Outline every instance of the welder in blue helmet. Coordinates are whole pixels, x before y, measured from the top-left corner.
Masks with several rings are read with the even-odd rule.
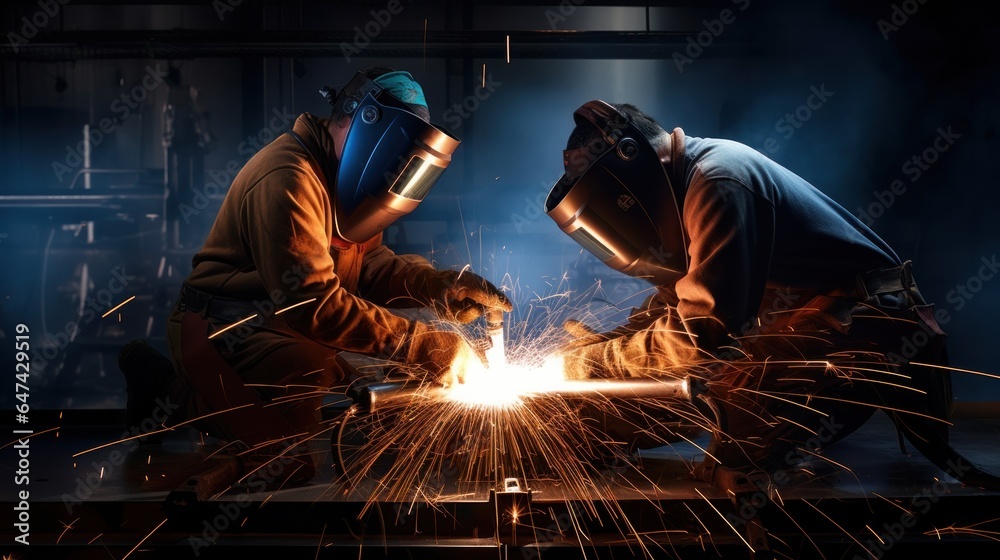
[[[874,231],[809,182],[748,146],[733,141],[689,136],[680,127],[668,132],[636,106],[593,100],[577,109],[564,157],[565,174],[547,195],[546,212],[564,232],[606,265],[625,274],[648,281],[652,294],[626,324],[602,333],[575,321],[566,326],[577,337],[563,352],[569,377],[696,377],[707,384],[716,430],[708,463],[739,469],[791,468],[805,456],[799,451],[804,441],[823,432],[825,446],[856,430],[879,408],[886,412],[906,439],[944,470],[956,456],[946,441],[951,392],[943,333],[930,306],[918,290],[910,261],[904,262]],[[614,435],[653,446],[656,418],[632,423],[633,432]],[[975,469],[960,474],[963,480],[996,484],[996,480]]]
[[[512,304],[496,286],[470,271],[437,270],[421,255],[397,255],[383,243],[383,230],[418,206],[448,166],[460,140],[431,121],[422,88],[409,73],[374,67],[356,74],[343,88],[321,90],[333,109],[329,119],[302,113],[289,131],[258,151],[237,174],[201,250],[196,255],[168,324],[168,340],[177,374],[151,380],[128,370],[130,351],[142,351],[142,347],[125,348],[121,359],[129,381],[130,411],[144,411],[154,396],[172,392],[179,383],[190,391],[176,420],[210,414],[209,431],[222,440],[242,444],[259,463],[275,456],[294,457],[299,464],[282,470],[294,481],[310,480],[316,470],[311,454],[287,450],[324,431],[320,415],[324,394],[346,377],[337,354],[347,352],[394,361],[411,374],[440,383],[453,382],[452,361],[476,352],[462,333],[448,326],[484,317],[497,322]],[[391,308],[431,307],[432,314],[397,313]]]

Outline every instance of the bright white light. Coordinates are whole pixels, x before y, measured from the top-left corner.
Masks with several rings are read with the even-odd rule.
[[[507,363],[505,349],[504,334],[502,329],[497,333],[491,336],[491,341],[492,345],[490,349],[486,351],[487,364],[492,368],[500,368],[505,367]]]
[[[460,356],[452,365],[452,369],[464,368],[464,383],[452,384],[448,394],[449,400],[481,407],[509,407],[519,405],[525,395],[549,392],[566,382],[562,357],[557,355],[550,355],[540,364],[529,365],[507,362],[505,357],[489,358],[489,367],[474,357],[470,359]],[[493,351],[499,347],[502,356],[503,346],[494,342]]]

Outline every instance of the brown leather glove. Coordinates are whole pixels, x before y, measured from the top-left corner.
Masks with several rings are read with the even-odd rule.
[[[465,368],[468,360],[481,359],[481,353],[476,350],[459,334],[454,331],[436,328],[431,324],[415,321],[404,342],[405,354],[403,366],[414,375],[432,382],[447,386],[464,382]]]
[[[625,326],[606,333],[599,332],[579,321],[570,319],[564,322],[563,327],[573,338],[560,352],[563,357],[564,371],[568,379],[577,380],[596,378],[614,378],[627,376],[619,371],[618,348],[624,340],[624,336],[631,331]]]
[[[432,280],[431,303],[440,316],[446,320],[467,324],[483,316],[493,323],[501,323],[503,312],[510,312],[513,307],[509,299],[494,285],[480,276],[467,270],[459,271],[436,271]]]
[[[567,379],[574,380],[587,380],[585,379],[608,377],[602,374],[603,370],[601,366],[604,354],[604,343],[598,343],[567,350],[562,353],[564,372]]]

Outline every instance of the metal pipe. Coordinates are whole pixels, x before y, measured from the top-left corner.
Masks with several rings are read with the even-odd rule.
[[[94,174],[143,174],[151,172],[156,170],[144,168],[96,168],[90,167],[89,163],[84,167],[79,169],[74,173],[68,189],[73,190],[79,177],[85,177],[85,189],[90,189],[90,176]]]
[[[162,201],[162,194],[89,194],[87,195],[0,195],[0,208],[22,208],[33,209],[44,208],[77,209],[82,208],[121,209],[125,203],[141,203]]]
[[[91,168],[91,150],[90,129],[89,124],[84,124],[83,129],[83,143],[84,147],[83,154],[83,169],[86,170]],[[88,172],[84,177],[84,189],[88,191],[91,187],[91,176]]]
[[[704,391],[703,385],[687,378],[674,379],[665,379],[565,381],[555,388],[542,392],[525,391],[524,397],[533,398],[578,398],[593,397],[635,399],[675,399],[689,401]],[[386,382],[367,386],[355,394],[354,399],[360,410],[371,412],[376,412],[387,408],[404,406],[418,399],[444,400],[448,396],[449,389],[440,386],[414,382]]]
[[[692,385],[688,378],[669,378],[667,379],[611,380],[565,381],[556,391],[545,394],[554,394],[562,398],[596,396],[610,398],[666,398],[690,400],[701,390],[696,384]]]
[[[408,403],[418,399],[442,399],[446,397],[448,390],[444,387],[416,382],[391,382],[367,386],[354,398],[360,408],[369,412],[375,412],[384,407]]]

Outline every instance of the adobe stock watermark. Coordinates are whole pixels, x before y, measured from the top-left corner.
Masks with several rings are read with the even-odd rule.
[[[940,158],[942,154],[948,151],[962,135],[954,132],[950,124],[947,128],[939,127],[935,138],[925,149],[905,160],[900,169],[903,175],[907,177],[910,184],[916,183]],[[875,200],[865,208],[860,207],[856,208],[856,216],[870,227],[903,195],[908,191],[908,184],[901,179],[895,179],[886,190],[876,190],[872,192]]]
[[[88,324],[101,317],[105,310],[120,302],[120,295],[128,286],[130,281],[137,277],[125,274],[125,268],[123,264],[111,270],[111,278],[108,282],[107,286],[85,300],[82,312],[78,319],[67,322],[61,332],[51,333],[45,333],[48,338],[54,342],[56,346],[46,346],[41,351],[37,345],[33,345],[32,352],[33,356],[31,364],[32,370],[41,371],[65,349],[77,335],[83,326]]]
[[[673,51],[672,59],[676,66],[679,73],[683,73],[685,67],[704,54],[724,32],[728,25],[735,23],[737,14],[746,10],[750,5],[750,0],[730,0],[733,4],[737,6],[738,12],[728,8],[721,9],[716,19],[702,21],[703,30],[692,36],[688,36],[686,40],[687,44],[683,52]]]
[[[550,181],[542,181],[539,183],[540,191],[534,198],[528,197],[524,197],[524,209],[519,213],[515,212],[510,215],[511,220],[517,233],[523,233],[526,227],[545,214],[544,210],[546,201],[553,186],[563,182],[562,175],[558,178]],[[570,188],[568,183],[564,188]]]
[[[890,33],[896,32],[909,21],[911,16],[915,15],[921,6],[925,4],[928,0],[905,0],[899,4],[892,3],[888,19],[881,19],[877,20],[876,24],[885,42],[889,40]]]
[[[949,492],[948,484],[936,479],[933,484],[925,487],[911,497],[909,506],[896,522],[885,522],[882,527],[883,531],[881,535],[876,534],[862,546],[869,556],[854,555],[854,560],[862,560],[879,559],[898,542],[902,539],[906,531],[917,524],[919,515],[926,515],[940,499]],[[749,482],[757,487],[756,491],[748,492],[735,491],[730,495],[738,514],[728,513],[725,517],[735,531],[752,520],[769,504],[777,487],[785,486],[794,479],[782,468],[768,478],[756,477],[748,477]],[[816,436],[806,441],[805,447],[786,453],[785,462],[791,467],[812,456],[821,449],[823,444],[834,438],[843,425],[837,424],[832,416],[828,419],[822,419],[822,425],[816,432]],[[966,464],[960,458],[957,463],[949,461],[944,471],[956,479],[960,479],[971,470],[971,466]],[[813,453],[807,452],[806,448],[810,449]]]
[[[955,288],[949,291],[946,295],[946,301],[952,304],[954,311],[960,311],[981,291],[986,283],[994,279],[1000,269],[1000,263],[997,259],[997,255],[995,253],[988,258],[984,255],[980,260],[981,264],[976,273],[967,278],[966,282],[956,284]]]
[[[192,218],[204,211],[210,205],[210,198],[226,192],[230,186],[232,181],[246,162],[262,148],[286,131],[298,116],[288,112],[286,107],[272,109],[273,115],[266,126],[261,128],[256,134],[248,136],[237,147],[237,153],[244,157],[230,159],[221,170],[212,169],[209,173],[210,181],[205,183],[203,187],[193,186],[191,204],[181,203],[177,208],[185,224],[190,224]]]
[[[68,4],[70,0],[38,0],[37,4],[39,9],[29,16],[23,16],[20,21],[21,25],[18,33],[12,31],[7,33],[7,39],[15,54],[19,54],[21,47],[28,44],[30,40],[34,39],[41,30],[48,26],[51,21],[59,15],[62,7]]]
[[[557,30],[560,23],[564,22],[575,13],[577,7],[585,3],[587,0],[562,0],[556,9],[551,8],[547,9],[544,14],[551,30]]]
[[[121,436],[121,445],[125,447],[124,451],[117,449],[112,450],[104,461],[92,461],[90,465],[94,468],[84,477],[75,478],[76,485],[73,494],[65,493],[60,497],[68,514],[72,515],[76,507],[81,505],[93,495],[125,462],[130,453],[136,450],[149,434],[161,428],[173,412],[179,409],[181,405],[171,402],[169,396],[164,399],[157,398],[155,402],[156,406],[149,417],[143,419],[139,425],[130,427]]]
[[[952,305],[951,311],[941,306],[934,310],[934,321],[942,328],[952,320],[952,312],[960,311],[991,281],[1000,273],[1000,264],[995,253],[988,257],[984,256],[980,258],[980,264],[976,272],[968,277],[964,282],[957,283],[954,288],[946,293],[945,300]],[[901,336],[899,352],[890,352],[886,354],[886,359],[890,362],[896,364],[904,364],[916,356],[924,348],[939,338],[942,334],[936,331],[933,326],[924,321],[918,321],[919,329],[908,335]]]
[[[130,91],[121,95],[110,103],[109,110],[116,117],[104,117],[94,126],[88,127],[87,140],[82,140],[75,145],[65,145],[66,156],[62,162],[54,160],[51,164],[52,169],[58,181],[62,182],[66,174],[70,174],[84,162],[84,155],[88,150],[100,146],[104,140],[115,132],[147,98],[149,94],[161,85],[169,73],[165,70],[161,70],[157,67],[146,65],[145,74],[139,84],[135,85]]]
[[[487,76],[486,84],[482,87],[477,87],[473,93],[465,97],[461,102],[457,102],[443,112],[442,117],[442,121],[453,131],[459,129],[467,119],[481,107],[481,103],[486,101],[502,84],[502,82],[494,81],[492,73]]]
[[[389,0],[383,9],[370,11],[371,19],[362,26],[354,26],[354,32],[353,43],[340,42],[339,48],[347,63],[351,63],[352,56],[360,55],[366,47],[384,31],[391,23],[394,17],[402,13],[404,7],[401,0]]]
[[[834,92],[827,90],[824,83],[819,86],[810,86],[810,93],[803,104],[799,106],[792,112],[787,113],[775,122],[774,129],[784,140],[790,140],[799,129],[834,96]],[[770,136],[763,141],[763,151],[769,155],[777,153],[781,147],[779,140],[773,136]]]
[[[296,264],[282,273],[280,278],[284,286],[274,288],[266,299],[247,301],[244,308],[238,310],[243,316],[222,317],[210,315],[214,319],[218,321],[232,321],[231,326],[220,325],[218,332],[222,336],[214,334],[209,337],[217,340],[227,348],[228,352],[232,353],[252,334],[267,321],[282,312],[292,294],[300,289],[308,275],[307,270]]]
[[[235,8],[239,6],[243,3],[243,0],[212,0],[212,6],[220,22],[224,20],[228,13],[235,11]]]
[[[551,547],[569,531],[580,525],[575,520],[584,518],[587,514],[586,508],[578,502],[567,503],[567,510],[554,517],[553,521],[546,527],[537,526],[533,528],[536,546],[530,547],[521,547],[523,558],[527,560],[532,560],[536,558],[543,558],[542,552]]]
[[[225,501],[220,503],[217,514],[202,520],[202,532],[198,536],[193,535],[189,536],[186,541],[192,550],[195,557],[200,557],[204,549],[209,547],[216,543],[219,536],[224,532],[239,525],[238,521],[244,516],[244,511],[254,503],[251,499],[249,493],[259,493],[273,487],[276,482],[284,479],[287,467],[300,462],[286,453],[273,459],[250,474],[243,484],[248,492],[240,492],[233,501]]]
[[[735,530],[752,521],[770,502],[774,493],[779,487],[783,487],[795,480],[794,472],[799,464],[806,462],[820,453],[824,445],[834,439],[845,426],[836,422],[835,416],[831,416],[820,418],[820,426],[814,431],[814,435],[804,441],[801,445],[787,453],[783,459],[788,468],[779,469],[765,477],[746,477],[751,486],[745,489],[735,489],[730,495],[738,515],[727,513],[725,517]]]
[[[435,469],[433,473],[425,483],[421,483],[421,489],[418,494],[426,494],[437,491],[443,492],[447,481],[459,473],[459,462],[458,458],[464,456],[468,457],[469,449],[469,436],[464,440],[456,438],[447,446],[447,450],[442,453],[443,459],[439,468]],[[394,525],[405,525],[414,517],[418,515],[420,509],[430,507],[425,504],[417,501],[413,501],[409,503],[394,503],[393,510],[395,515],[394,520]],[[381,371],[378,375],[382,375]]]
[[[883,523],[881,535],[876,534],[863,545],[866,555],[855,554],[852,560],[861,560],[880,559],[903,538],[908,530],[916,526],[920,516],[926,515],[943,496],[949,493],[949,487],[944,481],[937,479],[932,485],[924,487],[910,498],[909,505],[896,521]],[[972,466],[964,463],[960,458],[957,463],[949,461],[944,471],[958,481],[971,470]]]

